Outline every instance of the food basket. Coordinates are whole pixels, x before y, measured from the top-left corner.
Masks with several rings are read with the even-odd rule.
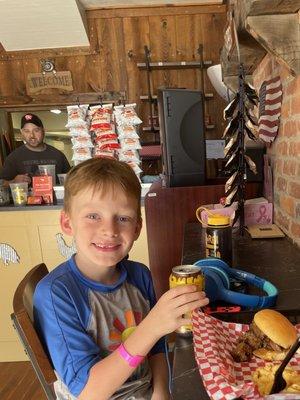
[[[251,378],[254,371],[259,367],[264,367],[268,362],[254,357],[249,362],[235,362],[232,357],[231,353],[240,334],[248,330],[249,325],[239,323],[225,322],[203,313],[199,311],[194,311],[192,321],[193,325],[194,347],[195,356],[199,370],[203,383],[210,398],[214,400],[231,400],[239,398],[246,400],[259,400],[263,399],[274,400],[300,399],[300,394],[280,394],[265,396],[260,396]],[[300,354],[296,354],[290,363],[293,369],[300,371]],[[300,334],[300,324],[296,324],[296,328]]]

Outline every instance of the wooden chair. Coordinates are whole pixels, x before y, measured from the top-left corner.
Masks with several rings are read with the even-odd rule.
[[[54,393],[53,384],[57,379],[52,364],[45,351],[38,336],[33,324],[33,294],[37,284],[48,272],[46,265],[42,263],[38,265],[28,272],[16,289],[13,300],[13,312],[11,315],[12,320],[15,328],[23,345],[25,352],[28,356],[45,393],[48,400],[55,400],[56,398]]]

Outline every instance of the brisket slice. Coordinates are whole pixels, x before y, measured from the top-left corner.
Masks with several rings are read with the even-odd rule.
[[[279,351],[283,351],[282,347],[276,344],[272,341],[258,328],[253,321],[250,326],[248,331],[241,335],[238,340],[236,347],[232,350],[231,354],[234,360],[238,362],[251,360],[252,355],[254,350],[261,348],[266,348],[272,350]]]

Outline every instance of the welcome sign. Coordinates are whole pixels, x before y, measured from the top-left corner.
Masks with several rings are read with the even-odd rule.
[[[66,91],[73,91],[72,77],[70,71],[61,71],[54,73],[53,72],[47,73],[29,73],[27,76],[27,92],[30,94],[34,94],[43,90],[48,89],[58,89]]]

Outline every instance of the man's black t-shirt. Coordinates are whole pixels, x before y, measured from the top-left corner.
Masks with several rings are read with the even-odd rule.
[[[5,160],[2,171],[0,173],[0,178],[7,180],[13,180],[16,176],[21,174],[38,175],[38,165],[55,164],[56,168],[56,174],[65,173],[69,171],[70,167],[69,163],[67,159],[63,153],[50,145],[46,145],[46,149],[43,151],[35,151],[29,150],[24,144],[8,155],[8,156]]]

